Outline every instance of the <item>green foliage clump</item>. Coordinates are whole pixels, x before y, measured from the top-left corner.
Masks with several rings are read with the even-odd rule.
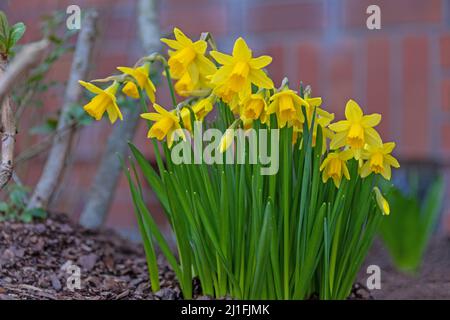
[[[6,60],[11,54],[12,50],[16,44],[22,37],[25,33],[26,27],[23,22],[19,22],[11,26],[10,26],[7,18],[4,12],[0,10],[0,53]]]
[[[8,194],[8,200],[0,202],[0,221],[21,221],[27,223],[31,222],[35,219],[45,219],[47,216],[47,212],[44,210],[39,208],[31,209],[26,209],[29,189],[25,187],[20,185],[13,185],[9,187]]]
[[[383,221],[380,228],[380,235],[392,258],[394,264],[399,270],[413,274],[418,272],[423,259],[424,253],[431,237],[442,206],[444,191],[444,182],[442,177],[438,177],[430,186],[426,191],[423,199],[419,196],[418,183],[411,183],[410,192],[406,193],[393,186],[385,186],[386,197],[390,205],[392,214]]]

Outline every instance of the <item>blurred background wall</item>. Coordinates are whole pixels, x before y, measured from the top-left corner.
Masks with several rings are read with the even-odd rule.
[[[190,36],[196,38],[204,31],[212,32],[222,50],[229,51],[236,37],[243,35],[257,54],[270,54],[274,59],[268,70],[278,86],[285,74],[293,85],[301,81],[312,86],[314,94],[322,96],[325,108],[336,113],[337,118],[342,118],[346,101],[352,97],[368,112],[378,112],[384,114],[380,127],[384,141],[397,141],[396,153],[402,164],[417,164],[424,168],[442,166],[448,181],[450,157],[450,0],[191,0],[160,0],[158,7],[160,24],[163,35],[169,34],[174,26],[178,26]],[[11,22],[22,21],[29,27],[22,42],[40,39],[39,22],[42,16],[56,10],[66,10],[68,5],[77,4],[83,9],[96,8],[100,15],[100,28],[90,78],[103,77],[115,72],[115,66],[132,65],[142,54],[136,30],[136,0],[1,0],[0,9],[6,12]],[[78,135],[69,171],[58,194],[54,209],[77,216],[82,209],[106,139],[111,129],[106,120],[82,129]],[[121,180],[106,224],[131,234],[135,227],[130,196],[125,180]],[[381,7],[381,30],[368,30],[366,26],[366,7],[375,3]],[[66,55],[52,70],[51,76],[54,80],[67,81],[72,56]],[[36,159],[19,173],[31,184],[39,177],[43,159]],[[45,99],[45,110],[50,112],[60,108],[62,92],[62,85],[48,93]],[[134,140],[151,156],[151,147],[145,138],[145,126],[143,122]],[[166,88],[158,90],[158,100],[163,105],[169,102]],[[450,232],[449,211],[441,226]],[[153,197],[148,197],[157,212],[159,207]],[[21,137],[19,132],[18,141],[20,147]]]

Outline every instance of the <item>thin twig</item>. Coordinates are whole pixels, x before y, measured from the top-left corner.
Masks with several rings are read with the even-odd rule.
[[[27,161],[36,156],[49,149],[52,145],[53,140],[57,137],[64,135],[68,130],[72,130],[72,128],[78,129],[82,125],[77,123],[76,124],[70,125],[66,127],[58,129],[54,132],[47,136],[42,140],[30,146],[25,150],[17,155],[15,160],[16,166],[22,162]]]

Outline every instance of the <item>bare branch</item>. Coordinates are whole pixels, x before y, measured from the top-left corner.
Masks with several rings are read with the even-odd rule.
[[[2,74],[0,81],[0,102],[10,92],[12,88],[23,75],[30,70],[39,63],[43,53],[47,48],[49,44],[48,40],[45,39],[38,42],[36,42],[26,45],[17,55],[13,61],[9,65],[7,69],[6,67],[7,61],[0,58],[0,67]]]
[[[142,111],[138,108],[130,108],[124,111],[124,121],[118,125],[115,126],[108,140],[107,145],[93,183],[91,189],[90,196],[80,218],[80,224],[87,228],[95,229],[101,227],[106,219],[111,203],[121,172],[121,168],[117,154],[122,155],[127,153],[128,148],[127,141],[132,139],[138,126],[139,115]],[[149,54],[158,50],[160,46],[159,38],[160,34],[157,18],[156,0],[140,0],[138,3],[138,25],[141,44],[145,52]]]
[[[69,124],[67,127],[61,128],[52,133],[48,135],[43,139],[33,145],[27,147],[27,149],[20,153],[15,157],[15,162],[17,166],[22,162],[27,161],[39,155],[43,152],[46,151],[52,147],[53,140],[58,136],[64,135],[67,130],[72,130],[73,128],[77,129],[81,126],[78,122],[77,124]]]
[[[32,195],[28,204],[28,208],[45,208],[47,207],[52,195],[55,191],[62,176],[76,127],[74,122],[69,116],[70,108],[81,99],[82,89],[78,81],[87,77],[89,64],[96,34],[96,29],[97,13],[93,11],[86,13],[83,23],[77,42],[69,80],[66,87],[64,102],[58,121],[57,130],[63,133],[54,136],[51,149],[41,177]],[[66,131],[62,128],[69,128]]]
[[[2,142],[1,145],[2,149],[0,169],[0,190],[5,187],[11,178],[13,171],[14,149],[15,143],[16,127],[15,118],[11,106],[9,94],[13,87],[21,77],[39,63],[45,50],[49,44],[47,39],[25,46],[8,67],[7,61],[0,57],[0,97],[1,109]]]

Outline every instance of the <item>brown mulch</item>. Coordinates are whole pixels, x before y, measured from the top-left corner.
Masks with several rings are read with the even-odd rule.
[[[380,241],[376,241],[365,262],[358,279],[361,283],[365,284],[368,276],[365,272],[368,265],[374,264],[379,266],[381,271],[381,289],[370,290],[370,293],[374,299],[450,299],[450,239],[440,236],[438,236],[431,241],[424,257],[422,266],[419,273],[415,275],[402,273],[395,269],[390,260],[387,250],[382,246]]]
[[[27,224],[19,222],[0,222],[0,299],[166,299],[180,299],[181,295],[173,273],[161,259],[160,264],[160,274],[161,290],[155,294],[151,292],[144,252],[140,246],[125,240],[112,231],[92,232],[72,223],[65,214],[53,214],[45,220]],[[81,270],[81,289],[68,290],[67,279],[71,276],[67,271],[67,267],[71,264],[79,266]]]
[[[45,220],[26,224],[21,222],[0,222],[0,299],[88,299],[93,300],[116,299],[148,299],[152,300],[171,299],[182,299],[175,275],[162,258],[159,259],[161,290],[153,295],[151,291],[144,251],[141,246],[125,240],[113,231],[105,230],[94,232],[85,229],[75,224],[64,214],[52,214]],[[349,298],[354,299],[450,299],[450,242],[442,237],[433,240],[426,255],[421,274],[415,277],[402,274],[393,268],[386,252],[378,241],[371,251]],[[381,290],[369,290],[364,286],[367,276],[364,271],[369,264],[378,264],[381,269]],[[66,267],[71,264],[81,267],[81,289],[70,290],[67,285],[68,275]],[[194,280],[194,295],[199,299],[210,299],[199,295],[201,289],[198,281]]]

